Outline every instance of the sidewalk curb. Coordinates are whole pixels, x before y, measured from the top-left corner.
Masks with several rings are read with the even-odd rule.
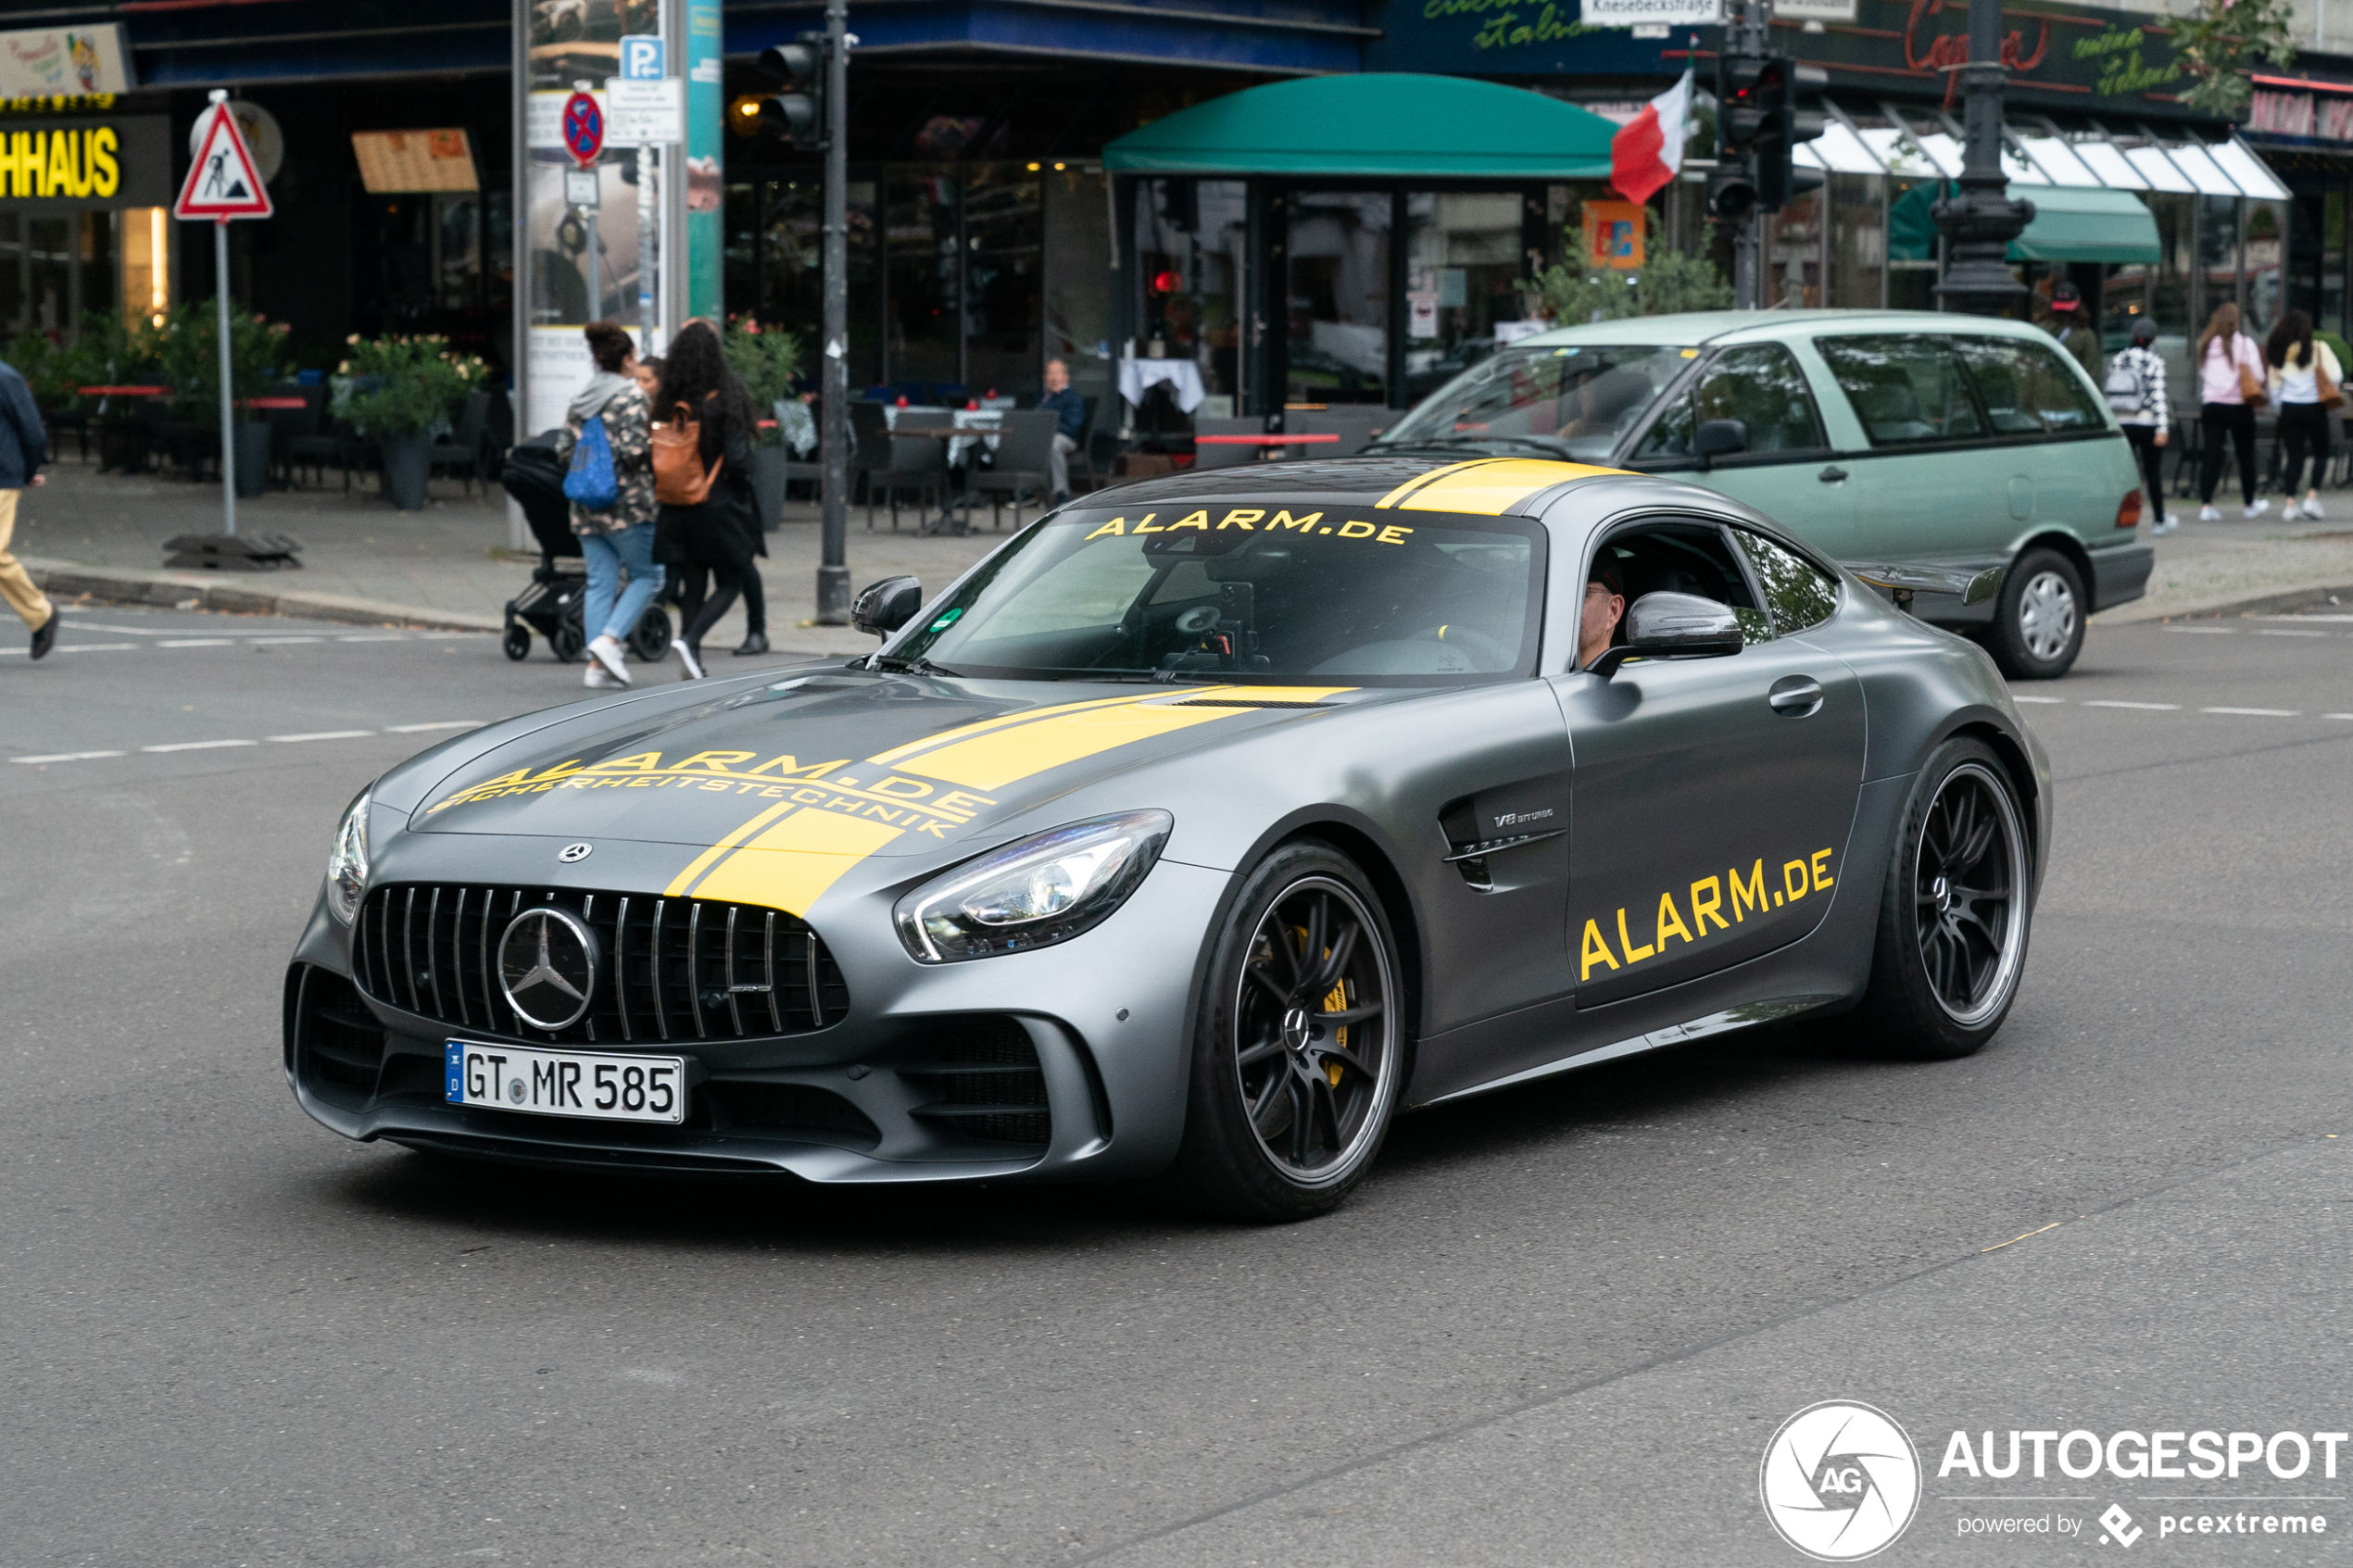
[[[2353,602],[2353,584],[2314,584],[2250,594],[2246,592],[2161,607],[2150,606],[2144,601],[2135,601],[2093,616],[2089,623],[2095,626],[2131,624],[2181,619],[2273,613],[2296,610],[2336,599]]]
[[[496,633],[504,629],[503,617],[428,608],[338,595],[278,590],[261,584],[283,580],[273,574],[229,577],[213,574],[98,567],[40,558],[19,558],[36,584],[47,593],[62,596],[86,596],[107,602],[195,608],[220,612],[279,615],[352,624],[434,630]]]

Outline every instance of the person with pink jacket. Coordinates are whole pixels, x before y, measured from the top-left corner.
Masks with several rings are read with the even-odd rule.
[[[2269,498],[2258,500],[2255,408],[2245,396],[2246,376],[2259,391],[2267,384],[2268,368],[2256,343],[2240,331],[2240,315],[2235,303],[2219,305],[2195,345],[2194,358],[2197,366],[2202,413],[2199,521],[2220,521],[2221,514],[2212,503],[2220,478],[2226,435],[2235,452],[2244,502],[2243,518],[2253,519],[2269,511]]]

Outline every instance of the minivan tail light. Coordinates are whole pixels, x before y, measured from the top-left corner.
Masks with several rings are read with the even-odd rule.
[[[2115,527],[2121,529],[2136,528],[2141,519],[2143,506],[2143,496],[2141,491],[2136,488],[2123,495],[2115,516]]]

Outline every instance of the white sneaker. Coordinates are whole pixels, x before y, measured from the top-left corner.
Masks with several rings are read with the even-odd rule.
[[[586,687],[598,689],[610,689],[622,686],[624,683],[614,680],[598,662],[591,660],[585,668],[584,684]]]
[[[2171,522],[2160,521],[2152,524],[2150,532],[2152,537],[2158,537],[2170,533],[2177,525]]]
[[[627,687],[633,683],[624,666],[623,646],[609,635],[600,635],[586,646],[594,662],[611,677],[611,684]]]
[[[2257,499],[2253,504],[2243,508],[2243,518],[2249,520],[2264,515],[2270,510],[2271,503],[2269,496]]]
[[[2197,520],[2206,522],[2216,522],[2221,521],[2221,515],[2218,508],[2209,504],[2201,507],[2197,514]]]
[[[705,678],[705,671],[695,657],[693,652],[684,641],[673,639],[672,648],[678,656],[689,680],[700,680]]]
[[[2301,505],[2301,515],[2308,519],[2318,520],[2325,518],[2325,511],[2316,496],[2308,496]]]

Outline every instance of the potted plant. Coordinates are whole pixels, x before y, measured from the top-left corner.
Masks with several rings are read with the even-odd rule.
[[[63,352],[75,386],[162,384],[163,323],[144,318],[129,323],[114,312],[86,312],[81,331]],[[127,472],[145,467],[162,406],[148,396],[110,395],[94,400],[101,470],[112,468]]]
[[[791,453],[785,445],[778,403],[794,395],[793,383],[800,370],[802,352],[799,338],[785,329],[762,325],[753,317],[730,318],[723,345],[730,368],[745,381],[756,414],[776,423],[753,430],[753,483],[761,529],[772,532],[779,526]]]
[[[427,503],[431,445],[436,428],[450,420],[464,398],[484,383],[489,368],[478,357],[451,353],[446,338],[434,335],[363,337],[354,334],[346,340],[348,356],[338,368],[334,410],[382,448],[385,489],[396,508],[421,510]]]
[[[231,390],[236,408],[234,431],[237,491],[241,496],[258,496],[267,490],[270,452],[270,428],[249,400],[261,395],[283,375],[287,324],[271,322],[258,314],[232,310],[230,320]],[[175,306],[158,332],[158,358],[164,381],[171,387],[172,414],[217,450],[220,442],[220,403],[218,311],[215,301],[209,299]]]

